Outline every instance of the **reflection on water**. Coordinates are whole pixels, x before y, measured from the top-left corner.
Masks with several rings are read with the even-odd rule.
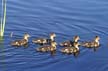
[[[52,56],[56,55],[56,50],[52,51],[51,50],[51,54]]]
[[[3,37],[0,37],[0,69],[3,71],[4,71],[5,65],[4,67],[5,62],[2,60],[5,60],[5,55],[3,54],[4,52],[3,53],[4,49],[4,41]]]

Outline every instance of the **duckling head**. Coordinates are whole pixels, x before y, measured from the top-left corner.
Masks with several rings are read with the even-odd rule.
[[[50,33],[50,37],[51,41],[54,41],[54,39],[56,36],[56,34],[54,33]]]
[[[75,42],[74,45],[74,47],[78,49],[79,51],[79,45],[81,45],[77,42]]]
[[[73,41],[75,42],[79,42],[77,41],[80,40],[80,37],[76,35],[76,36],[73,37]]]
[[[95,36],[95,37],[94,41],[99,45],[100,36],[99,38],[99,36]]]
[[[100,37],[99,36],[95,36],[95,40],[96,42],[100,40]]]
[[[31,36],[29,34],[25,33],[24,35],[24,39],[28,41],[28,38]]]

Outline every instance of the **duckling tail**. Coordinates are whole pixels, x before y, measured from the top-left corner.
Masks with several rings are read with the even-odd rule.
[[[80,42],[79,46],[85,46],[85,42]]]
[[[63,46],[63,44],[61,43],[58,45]]]
[[[38,51],[40,51],[40,49],[38,48],[35,49]]]
[[[17,45],[16,42],[11,42],[10,44],[13,46]]]
[[[14,45],[13,42],[9,43],[13,46]]]
[[[33,43],[37,43],[37,41],[36,40],[32,40]]]
[[[60,51],[60,52],[64,52],[62,48]]]

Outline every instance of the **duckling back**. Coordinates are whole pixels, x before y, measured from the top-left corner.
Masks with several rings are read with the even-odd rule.
[[[72,45],[72,41],[65,41],[61,43],[58,45],[65,47],[72,46],[71,43]]]
[[[81,45],[84,47],[91,48],[95,47],[99,47],[98,43],[97,43],[93,41],[94,42],[83,42]]]
[[[43,38],[39,38],[32,40],[33,43],[40,44],[46,44],[47,43],[47,39]]]
[[[37,51],[42,52],[46,52],[50,51],[51,47],[52,46],[45,45],[47,46],[43,46],[36,48]]]
[[[62,54],[63,53],[70,54],[75,53],[79,51],[77,48],[73,47],[65,47],[61,49]]]
[[[12,43],[11,41],[11,46],[20,46],[20,45],[19,41],[13,41]]]

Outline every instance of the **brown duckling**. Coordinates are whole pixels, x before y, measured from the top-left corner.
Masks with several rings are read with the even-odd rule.
[[[57,43],[55,42],[51,42],[51,45],[45,45],[40,47],[36,49],[37,51],[42,52],[55,51],[56,49],[56,47]]]
[[[69,47],[70,46],[74,46],[72,45],[76,42],[79,42],[77,41],[81,38],[80,37],[76,35],[76,36],[73,37],[73,41],[70,40],[62,42],[61,44],[60,42],[60,46]]]
[[[98,47],[100,46],[99,39],[100,41],[100,37],[99,36],[95,36],[94,40],[92,41],[90,41],[82,42],[81,45],[82,46],[89,48],[93,48]]]
[[[32,42],[38,44],[42,45],[45,44],[49,44],[54,41],[56,40],[54,39],[56,36],[56,34],[54,33],[50,33],[50,38],[37,38],[32,40]]]
[[[29,34],[25,33],[23,39],[19,40],[16,40],[12,42],[11,43],[12,46],[22,46],[27,44],[28,42],[28,38],[31,36]]]
[[[73,54],[76,55],[74,54],[79,53],[79,46],[78,48],[79,44],[80,43],[76,42],[72,45],[75,45],[70,47],[65,47],[60,50],[62,53],[67,54]]]

